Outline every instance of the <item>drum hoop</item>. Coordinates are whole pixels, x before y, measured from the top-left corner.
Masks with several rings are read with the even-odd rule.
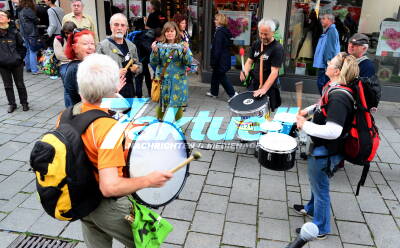
[[[157,208],[162,207],[168,204],[177,198],[183,189],[187,179],[189,175],[189,169],[190,163],[188,163],[185,167],[186,172],[181,186],[178,191],[171,199],[164,203],[160,204],[150,204],[146,202],[138,196],[136,192],[135,192],[131,194],[133,198],[143,205],[155,209],[159,209]],[[184,142],[185,146],[186,156],[189,157],[190,151],[186,138],[180,130],[172,123],[167,121],[159,120],[154,120],[143,127],[138,133],[139,134],[147,127],[155,123],[165,123],[170,125],[174,127],[179,133],[183,139],[181,140]],[[128,175],[130,178],[130,160],[129,160],[132,150],[133,149],[131,149],[136,142],[136,140],[133,140],[129,149],[129,151],[127,157],[127,165]]]
[[[252,110],[252,112],[247,111],[243,111],[235,110],[231,108],[230,108],[232,112],[236,113],[237,114],[245,115],[248,114],[252,114],[252,113],[260,111],[266,108],[267,104],[266,102],[264,105],[254,110]]]
[[[280,151],[269,149],[264,147],[260,144],[258,144],[257,147],[262,149],[263,150],[267,152],[278,154],[288,154],[292,153],[297,150],[298,146],[296,143],[296,147],[292,149],[284,151]]]

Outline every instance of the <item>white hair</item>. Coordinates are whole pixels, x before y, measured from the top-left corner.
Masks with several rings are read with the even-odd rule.
[[[91,54],[84,59],[79,65],[77,75],[77,79],[79,91],[80,96],[90,103],[94,104],[100,102],[102,98],[111,96],[116,92],[119,81],[119,68],[116,62],[108,56],[100,54]]]
[[[369,47],[369,45],[368,44],[364,44],[362,45],[365,49],[363,53],[364,56],[365,52],[366,54]]]
[[[332,21],[334,24],[335,20],[335,16],[333,14],[329,13],[324,13],[326,14],[321,15],[328,19]]]
[[[125,21],[127,25],[128,23],[127,17],[123,14],[121,13],[117,13],[113,15],[112,15],[110,19],[110,26],[116,18],[123,18]]]
[[[258,28],[259,30],[261,26],[265,26],[269,27],[272,32],[275,32],[276,28],[276,25],[274,21],[270,19],[264,19],[264,18],[258,22]]]

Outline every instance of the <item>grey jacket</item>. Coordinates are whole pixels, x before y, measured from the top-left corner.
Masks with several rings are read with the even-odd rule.
[[[110,56],[113,60],[117,62],[119,67],[122,68],[122,64],[125,60],[125,58],[121,51],[118,48],[118,47],[106,38],[98,44],[97,49],[97,53],[98,53]],[[125,40],[128,46],[129,52],[130,57],[134,60],[134,64],[138,65],[139,69],[137,70],[136,75],[140,74],[142,71],[142,65],[139,61],[137,50],[135,45],[130,41],[126,39]]]
[[[64,16],[64,12],[62,8],[58,7],[53,7],[55,8],[49,8],[47,11],[49,18],[49,25],[47,29],[48,36],[50,37],[55,34],[56,35],[57,35],[61,34],[62,26],[62,20]]]

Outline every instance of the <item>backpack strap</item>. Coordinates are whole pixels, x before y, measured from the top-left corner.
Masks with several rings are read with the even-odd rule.
[[[333,94],[335,92],[342,92],[348,96],[354,104],[355,102],[355,100],[353,96],[353,90],[350,88],[345,86],[339,85],[334,85],[325,90],[323,94],[322,99],[321,110],[324,116],[327,116],[326,109],[329,99],[329,95]]]
[[[364,164],[362,174],[358,183],[356,191],[356,196],[358,196],[359,195],[359,191],[361,186],[364,186],[366,180],[370,167],[370,163],[368,162]]]
[[[63,112],[63,113],[60,119],[60,124],[63,123],[68,123],[72,125],[75,129],[75,130],[81,134],[85,131],[90,124],[99,118],[105,117],[110,118],[112,118],[109,114],[104,112],[104,111],[96,109],[93,109],[83,113],[77,115],[73,115],[73,106],[68,108]]]

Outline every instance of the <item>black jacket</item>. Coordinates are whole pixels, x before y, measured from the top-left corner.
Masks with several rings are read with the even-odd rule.
[[[25,57],[26,51],[23,40],[19,32],[14,27],[10,26],[7,30],[0,30],[0,66],[3,67],[17,66],[23,63],[23,58]]]
[[[216,71],[224,73],[230,70],[231,66],[231,61],[230,48],[232,45],[232,39],[231,41],[232,36],[231,32],[225,27],[218,27],[215,32],[214,37],[212,42],[211,55],[211,67]]]
[[[32,9],[28,8],[21,8],[18,14],[19,16],[20,27],[21,33],[24,38],[31,37],[37,37],[38,35],[38,31],[37,26],[39,23],[39,21],[37,17],[35,12]]]

